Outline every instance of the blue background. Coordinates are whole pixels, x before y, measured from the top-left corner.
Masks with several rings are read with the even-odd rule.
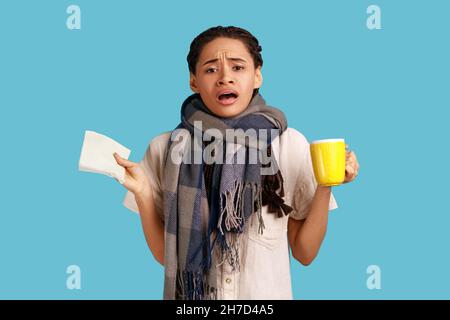
[[[92,130],[108,135],[131,149],[131,160],[140,161],[151,138],[178,124],[180,103],[190,94],[186,56],[191,42],[195,36],[213,25],[234,25],[249,29],[262,44],[264,83],[260,91],[269,104],[279,107],[286,113],[290,124],[311,140],[342,136],[356,153],[361,167],[358,179],[352,183],[332,188],[340,209],[331,212],[327,235],[319,255],[312,265],[305,267],[291,259],[294,299],[450,299],[449,254],[448,165],[449,73],[449,1],[231,1],[214,3],[210,1],[77,1],[2,1],[0,5],[0,78],[1,138],[0,273],[0,299],[161,299],[163,287],[163,269],[153,258],[145,242],[138,216],[121,205],[126,190],[112,178],[77,171],[84,130]],[[81,7],[81,31],[66,28],[67,8],[71,3]],[[366,28],[367,7],[372,4],[381,6],[381,31]],[[73,263],[81,268],[81,290],[68,290],[66,268]],[[381,290],[369,290],[366,285],[368,265],[381,267]]]

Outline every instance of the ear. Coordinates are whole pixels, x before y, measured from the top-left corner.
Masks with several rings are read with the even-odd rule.
[[[255,71],[255,78],[254,85],[254,89],[260,88],[262,86],[263,80],[261,69],[261,66],[259,66]]]
[[[198,93],[199,93],[199,89],[198,89],[196,76],[192,73],[190,73],[190,87],[193,92]]]

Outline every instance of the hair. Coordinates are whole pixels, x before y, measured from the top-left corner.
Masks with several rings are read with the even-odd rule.
[[[190,46],[190,50],[187,56],[188,67],[191,73],[196,74],[196,65],[203,47],[210,42],[217,38],[222,37],[240,40],[247,48],[253,60],[255,68],[262,67],[263,61],[261,54],[262,49],[256,37],[246,30],[238,27],[230,26],[226,27],[220,26],[216,26],[208,29],[199,34],[192,42]],[[253,97],[259,92],[259,88],[253,90]]]

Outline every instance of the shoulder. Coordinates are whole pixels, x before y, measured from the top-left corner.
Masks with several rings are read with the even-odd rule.
[[[309,169],[309,143],[305,136],[299,131],[293,128],[288,128],[280,135],[279,150],[279,164],[288,186],[293,188],[298,177],[303,174],[305,170]]]
[[[170,131],[159,134],[152,139],[151,140],[149,144],[150,146],[159,147],[166,146],[170,138],[171,133]]]
[[[165,132],[159,135],[158,135],[151,139],[148,145],[144,155],[143,162],[146,167],[155,170],[159,171],[163,163],[165,154],[167,149],[168,141],[170,138],[170,132]]]
[[[286,148],[299,150],[300,149],[304,151],[305,149],[309,147],[309,143],[305,136],[299,131],[293,128],[289,127],[280,135],[280,148]],[[294,147],[295,145],[295,148],[291,148]]]
[[[165,132],[154,137],[150,141],[147,149],[147,153],[151,153],[154,155],[160,155],[164,154],[167,148],[168,142],[170,138],[171,132],[169,131],[170,132]]]

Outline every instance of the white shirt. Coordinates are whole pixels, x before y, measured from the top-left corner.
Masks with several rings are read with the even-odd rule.
[[[309,143],[300,132],[292,128],[288,128],[277,138],[272,143],[272,153],[275,157],[284,180],[285,202],[294,209],[289,215],[279,218],[274,214],[268,213],[266,207],[261,208],[265,227],[262,235],[258,233],[258,223],[256,215],[252,215],[242,238],[240,251],[242,255],[241,268],[232,272],[231,266],[225,262],[219,267],[218,278],[218,299],[281,299],[292,300],[289,246],[287,232],[288,218],[290,217],[298,220],[305,219],[309,211],[317,185],[314,175],[310,153]],[[162,176],[164,165],[164,157],[170,136],[170,131],[156,137],[151,141],[140,165],[142,166],[152,188],[157,212],[163,218],[163,207]],[[139,213],[133,193],[127,191],[123,204],[132,211]],[[338,207],[333,194],[330,195],[329,210],[333,210]]]

